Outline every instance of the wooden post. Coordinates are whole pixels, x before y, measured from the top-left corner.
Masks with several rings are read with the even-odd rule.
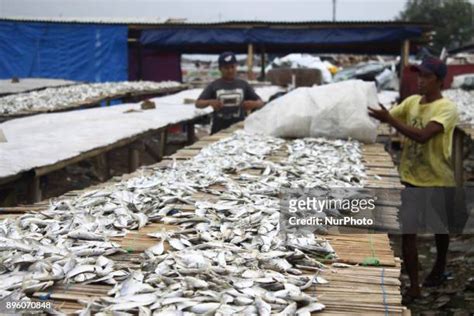
[[[186,123],[187,137],[187,144],[189,145],[193,143],[194,143],[195,139],[195,133],[194,122],[188,122]]]
[[[402,42],[401,52],[400,61],[400,70],[399,68],[400,74],[399,73],[400,83],[400,87],[403,79],[403,76],[404,68],[408,66],[409,62],[410,45],[410,41],[408,40],[406,40]]]
[[[28,188],[28,199],[30,203],[36,203],[41,201],[42,200],[41,181],[41,177],[36,175],[31,175],[33,176],[29,179]]]
[[[136,77],[137,75],[137,80],[142,80],[143,75],[143,71],[142,52],[142,47],[139,41],[138,43],[137,52],[137,72]]]
[[[110,178],[110,171],[109,166],[108,153],[102,153],[95,157],[95,166],[97,175],[100,181],[105,181]]]
[[[253,80],[253,60],[254,56],[253,51],[254,53],[253,44],[249,43],[248,45],[247,64],[247,72],[248,80]]]
[[[129,146],[128,161],[129,168],[129,172],[133,172],[134,171],[139,167],[140,163],[140,150],[139,152],[140,144],[138,143],[134,143]]]
[[[456,185],[458,187],[462,187],[464,183],[463,166],[463,156],[464,158],[463,147],[464,133],[460,128],[455,128],[453,139],[453,157],[454,173]]]
[[[266,74],[265,73],[265,65],[266,61],[265,56],[265,48],[262,44],[261,49],[261,76],[260,76],[262,81],[265,81]]]
[[[166,129],[163,129],[160,133],[159,153],[160,159],[160,160],[165,156],[166,152],[167,133]]]

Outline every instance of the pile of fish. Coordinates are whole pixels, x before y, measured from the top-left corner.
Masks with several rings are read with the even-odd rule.
[[[474,91],[468,91],[460,89],[449,89],[443,91],[443,96],[451,100],[457,105],[459,113],[460,119],[460,123],[465,124],[474,124]]]
[[[359,142],[321,139],[303,139],[286,142],[282,139],[236,132],[229,137],[205,148],[193,159],[165,167],[156,167],[141,176],[119,182],[112,188],[92,191],[73,199],[52,202],[48,210],[35,214],[28,214],[14,220],[9,218],[0,223],[0,299],[46,289],[55,283],[105,283],[114,285],[108,296],[94,302],[83,302],[85,307],[81,314],[106,314],[112,311],[138,312],[143,315],[246,314],[308,315],[312,312],[323,309],[324,305],[302,291],[315,284],[327,282],[318,274],[325,266],[317,259],[335,256],[334,250],[325,239],[312,233],[302,234],[291,234],[281,231],[279,205],[282,189],[300,187],[362,186],[366,177],[361,161]],[[114,254],[125,252],[111,238],[123,236],[129,230],[141,228],[150,221],[176,225],[176,230],[151,233],[157,240],[157,244],[145,251],[140,269],[133,270],[113,263]],[[266,159],[268,155],[277,151],[289,153],[276,162]],[[193,205],[194,211],[180,209],[176,204]],[[255,169],[262,171],[256,175]]]
[[[160,82],[142,81],[134,81],[130,82],[126,81],[124,82],[109,82],[103,83],[81,84],[64,87],[52,88],[48,88],[43,90],[11,95],[0,98],[0,115],[16,115],[31,112],[39,112],[60,110],[76,106],[82,103],[92,102],[100,98],[111,97],[128,93],[165,91],[169,89],[177,88],[181,85],[179,82],[169,81]]]

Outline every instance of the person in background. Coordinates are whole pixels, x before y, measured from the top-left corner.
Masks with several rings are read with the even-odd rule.
[[[262,107],[264,103],[247,82],[236,78],[237,73],[236,68],[237,63],[235,55],[231,52],[224,52],[219,56],[218,63],[221,77],[208,85],[201,94],[195,104],[196,108],[204,108],[210,105],[214,110],[212,120],[211,135],[245,118],[246,113]]]
[[[420,65],[411,68],[418,73],[418,86],[420,95],[414,95],[407,98],[399,105],[389,111],[381,105],[381,109],[369,108],[369,115],[392,126],[406,137],[401,158],[399,169],[401,179],[407,188],[413,187],[425,189],[417,192],[428,192],[429,188],[436,188],[451,189],[456,186],[451,156],[453,134],[458,118],[457,108],[455,104],[442,96],[441,89],[448,69],[444,62],[434,57],[426,57]],[[410,280],[410,286],[405,296],[407,303],[421,295],[418,276],[418,268],[417,234],[412,232],[406,234],[403,229],[402,242],[402,254],[408,276]],[[437,258],[433,268],[423,283],[424,287],[441,285],[446,278],[445,270],[449,240],[449,234],[436,234],[435,238],[437,253]],[[404,208],[410,213],[422,212],[417,207],[417,198],[404,199],[402,193],[402,214]],[[454,204],[446,199],[446,211],[448,215]]]

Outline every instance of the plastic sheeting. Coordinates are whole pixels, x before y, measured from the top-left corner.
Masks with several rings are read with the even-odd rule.
[[[7,143],[0,143],[0,178],[11,176],[34,168],[53,164],[65,159],[69,159],[89,150],[109,145],[120,140],[131,137],[150,130],[196,118],[212,112],[212,108],[198,109],[192,104],[184,104],[187,99],[197,99],[203,89],[190,89],[175,94],[151,99],[156,103],[156,109],[146,110],[140,110],[140,103],[126,104],[114,106],[67,112],[43,114],[8,121],[0,125],[0,129],[5,135]],[[264,101],[275,93],[281,91],[281,87],[270,86],[255,89]]]
[[[253,43],[273,45],[330,44],[345,44],[400,41],[408,38],[420,36],[423,31],[418,27],[401,26],[399,27],[371,27],[358,29],[352,28],[285,29],[263,28],[164,28],[157,29],[144,30],[140,38],[140,42],[145,45],[168,47],[177,47],[191,45],[232,45]]]
[[[128,75],[127,26],[117,25],[99,25],[89,24],[85,25],[57,23],[24,23],[2,21],[0,25],[0,78],[22,77],[60,78],[79,81],[98,82],[127,80]]]
[[[344,139],[351,138],[366,142],[374,142],[376,137],[377,122],[368,116],[368,106],[377,107],[378,102],[376,88],[374,82],[364,82],[360,80],[352,80],[310,88],[298,88],[271,102],[262,109],[251,114],[245,121],[245,131],[279,137],[288,137],[292,138],[315,137],[340,138]]]
[[[196,109],[192,104],[161,104],[160,98],[154,98],[156,109],[141,111],[139,103],[133,104],[128,104],[77,111],[43,114],[8,121],[0,125],[7,140],[7,143],[0,143],[0,178],[12,176],[37,167],[51,165],[63,160],[75,157],[85,152],[112,144],[116,142],[145,132],[199,117],[212,112],[212,108]]]

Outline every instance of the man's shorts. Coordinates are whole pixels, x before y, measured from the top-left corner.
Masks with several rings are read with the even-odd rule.
[[[407,183],[404,183],[406,187],[401,193],[402,204],[400,211],[401,230],[403,234],[450,234],[462,233],[468,217],[465,205],[465,196],[463,188],[447,187],[437,187],[433,188],[421,187],[417,187]]]

